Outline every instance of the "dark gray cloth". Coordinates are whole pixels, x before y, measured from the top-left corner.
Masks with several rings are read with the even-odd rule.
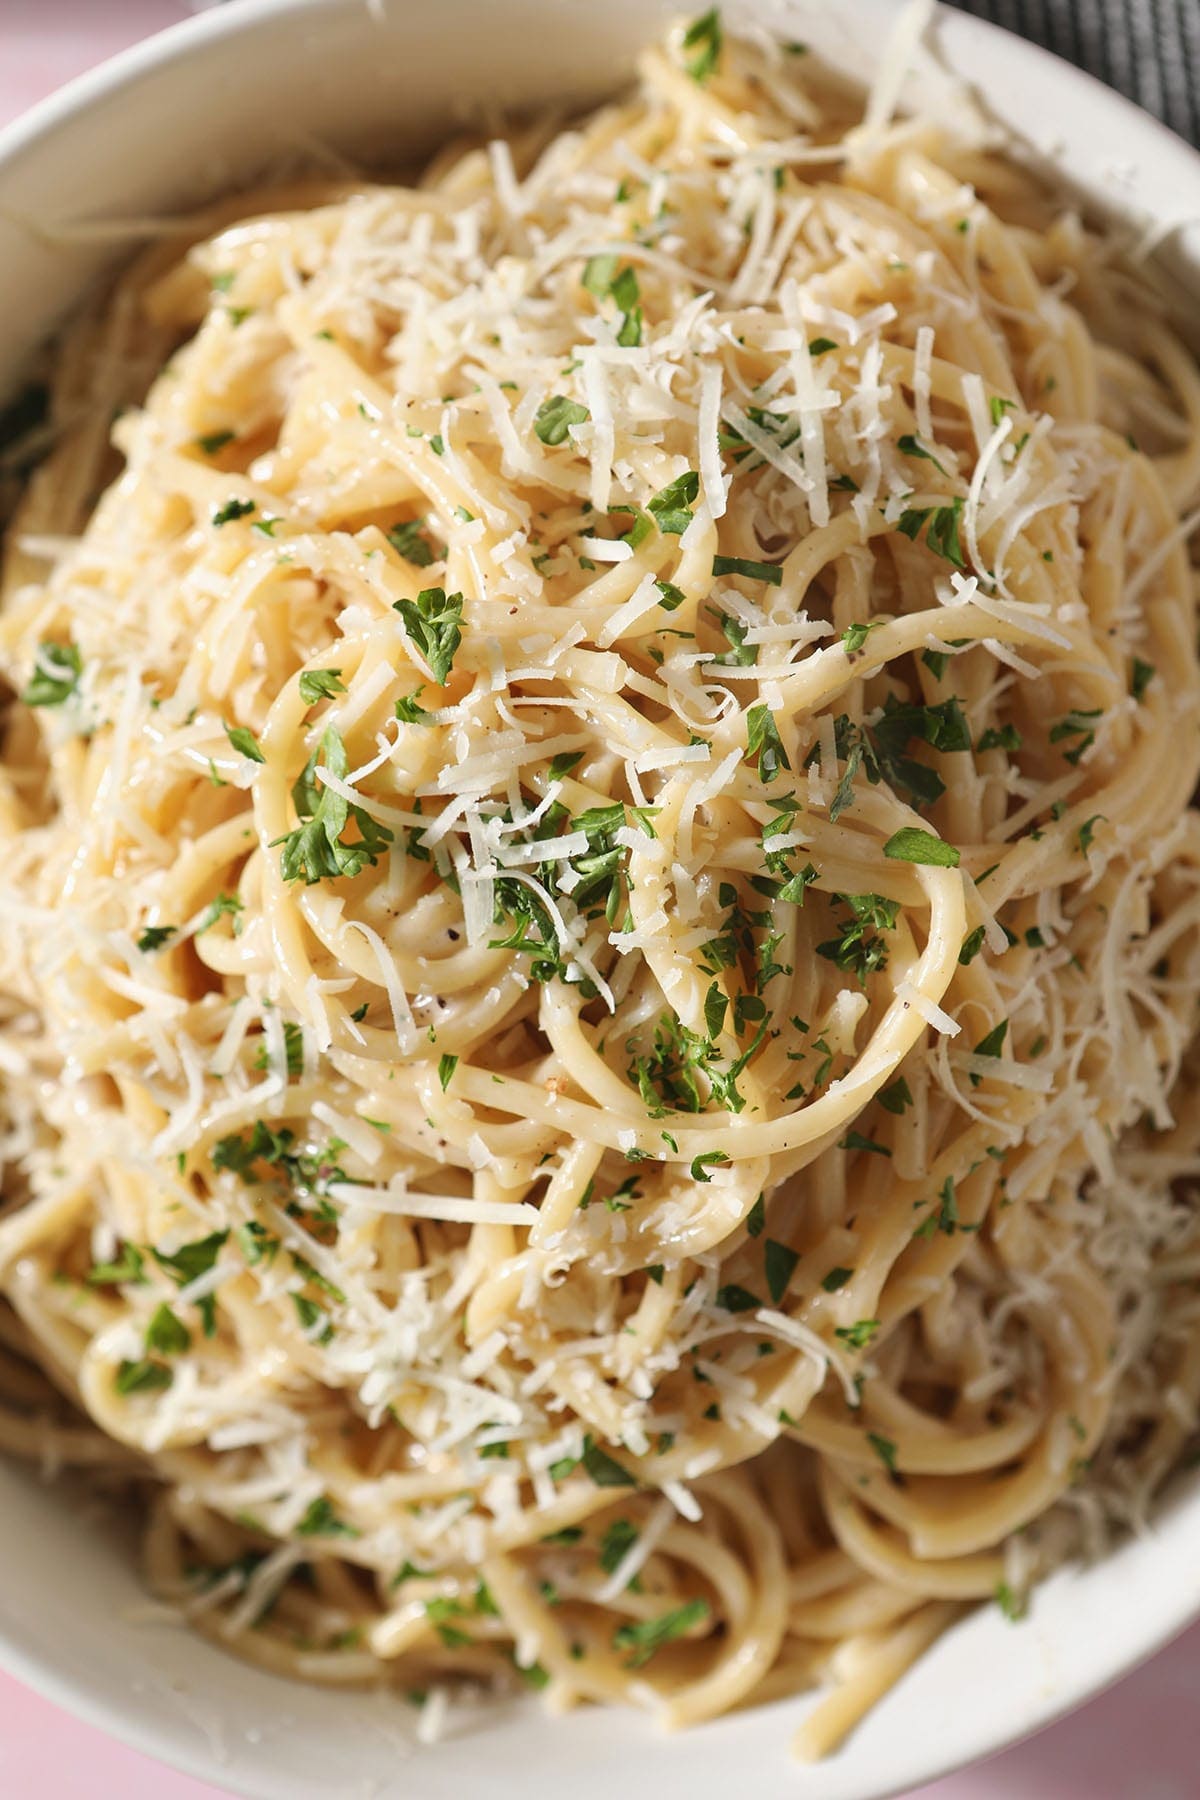
[[[951,0],[952,4],[1036,42],[1080,66],[1140,104],[1193,144],[1200,144],[1200,0]]]

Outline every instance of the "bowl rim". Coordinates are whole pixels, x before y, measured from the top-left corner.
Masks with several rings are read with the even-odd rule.
[[[372,0],[237,0],[173,22],[69,80],[0,128],[0,176],[14,172],[25,155],[92,108],[179,62],[199,48],[230,41],[261,25],[319,13],[360,13],[368,29],[375,9]],[[1163,226],[1165,237],[1200,216],[1200,150],[1116,89],[1040,45],[970,11],[935,0],[925,37],[939,48],[944,31],[969,51],[960,60],[986,68],[988,46],[1017,55],[1044,79],[1056,82],[1064,111],[1080,109],[1123,134],[1120,148],[1132,158],[1142,145],[1172,159],[1189,175],[1198,201],[1191,213]],[[1192,1584],[1181,1580],[1173,1605],[1160,1607],[1142,1631],[1129,1634],[1087,1668],[1064,1671],[1055,1690],[1028,1708],[1015,1729],[999,1720],[966,1750],[933,1751],[920,1774],[906,1774],[899,1785],[872,1788],[874,1800],[910,1792],[913,1779],[929,1783],[1028,1739],[1105,1692],[1176,1639],[1200,1617],[1200,1573]],[[240,1776],[210,1749],[197,1748],[165,1717],[131,1706],[119,1712],[84,1682],[63,1674],[52,1658],[16,1644],[0,1621],[0,1669],[87,1725],[122,1744],[220,1792],[251,1797],[262,1793],[249,1770]],[[1129,222],[1136,215],[1126,195],[1100,195],[1091,187],[1089,208]],[[1200,1530],[1200,1483],[1191,1494],[1174,1496],[1155,1517],[1154,1529],[1166,1513],[1194,1512]],[[849,0],[849,10],[896,16],[901,0]],[[975,91],[980,75],[955,67],[960,82]],[[1058,171],[1063,187],[1080,180],[1068,167]],[[1037,158],[1053,171],[1054,151],[1035,150]],[[1191,273],[1200,299],[1199,262]],[[1010,125],[1018,152],[1022,136]],[[1173,1529],[1187,1530],[1177,1518]]]

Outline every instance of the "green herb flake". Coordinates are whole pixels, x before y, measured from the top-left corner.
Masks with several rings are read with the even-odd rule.
[[[884,844],[883,852],[886,857],[915,864],[952,868],[959,866],[960,854],[958,849],[930,833],[918,828],[904,827],[893,834]]]
[[[152,953],[161,950],[177,935],[177,926],[149,926],[144,929],[136,940],[136,948],[143,953]]]
[[[800,1257],[796,1250],[775,1240],[767,1238],[764,1247],[764,1270],[768,1291],[773,1304],[778,1306],[783,1302]]]
[[[1130,693],[1135,702],[1141,704],[1148,687],[1157,674],[1156,666],[1135,656],[1131,662]]]
[[[905,1078],[901,1076],[879,1092],[877,1098],[886,1111],[898,1117],[913,1103],[913,1097]]]
[[[145,1343],[147,1350],[164,1355],[181,1354],[189,1349],[192,1342],[191,1333],[168,1304],[162,1303],[155,1310],[146,1328]]]
[[[876,1319],[863,1319],[848,1327],[836,1327],[834,1334],[836,1338],[854,1349],[862,1349],[868,1346],[880,1327],[880,1321]]]
[[[408,636],[426,663],[437,686],[444,686],[460,644],[463,597],[461,592],[448,596],[441,587],[421,590],[416,601],[401,600],[394,603],[394,610],[399,613]]]
[[[231,746],[242,755],[255,763],[264,764],[266,759],[253,733],[247,727],[224,725],[224,729]]]
[[[584,1440],[582,1456],[579,1460],[595,1485],[599,1487],[637,1487],[637,1477],[596,1444],[589,1433]]]
[[[427,567],[443,553],[435,548],[423,531],[426,519],[419,517],[412,520],[399,523],[391,527],[386,534],[388,542],[400,556],[416,567]]]
[[[902,454],[912,458],[927,460],[943,474],[947,473],[942,464],[928,448],[921,444],[918,437],[912,434],[905,434],[898,439],[897,447]]]
[[[723,36],[719,9],[713,8],[693,20],[684,33],[682,43],[683,51],[693,53],[684,57],[684,66],[689,76],[698,83],[704,84],[717,68],[723,45]]]
[[[397,699],[394,706],[394,716],[401,723],[420,725],[428,724],[433,715],[419,704],[420,695],[424,692],[424,683],[410,693]]]
[[[170,1388],[174,1378],[171,1369],[164,1364],[151,1360],[132,1361],[124,1359],[119,1365],[115,1381],[116,1392],[123,1397],[139,1393],[160,1392]]]
[[[873,620],[868,622],[854,622],[843,632],[840,643],[847,656],[851,657],[861,652],[871,631],[879,628],[883,621]]]
[[[1087,854],[1092,844],[1096,825],[1101,822],[1106,822],[1106,815],[1093,815],[1080,826],[1077,836],[1079,850],[1083,854]]]
[[[782,769],[790,769],[791,765],[779,735],[774,716],[766,704],[751,706],[747,714],[747,755],[750,760],[757,760],[759,778],[764,785],[772,782]]]
[[[439,1058],[438,1067],[438,1077],[443,1092],[447,1090],[458,1064],[459,1059],[457,1055],[444,1054]]]
[[[127,1284],[134,1285],[145,1284],[144,1267],[144,1255],[134,1244],[124,1244],[120,1255],[115,1261],[94,1264],[86,1278],[87,1284],[92,1287]]]
[[[359,1531],[342,1520],[327,1496],[321,1496],[311,1502],[296,1528],[296,1534],[301,1537],[327,1537],[356,1538],[361,1535]]]
[[[1009,1021],[1005,1017],[974,1046],[973,1054],[981,1057],[1000,1058],[1007,1034]],[[982,1079],[980,1074],[970,1074],[971,1085],[977,1087]]]
[[[629,1668],[641,1668],[665,1646],[692,1631],[709,1617],[709,1603],[701,1598],[689,1602],[655,1619],[624,1623],[615,1630],[613,1637],[614,1649],[626,1651],[625,1666]]]
[[[710,1167],[726,1164],[731,1160],[726,1152],[718,1150],[700,1153],[691,1160],[690,1169],[692,1179],[701,1184],[711,1183],[711,1175],[707,1172]]]
[[[854,1271],[849,1268],[838,1266],[830,1270],[822,1279],[821,1286],[825,1292],[830,1293],[840,1291],[853,1276]]]
[[[740,576],[747,579],[765,582],[773,586],[780,586],[782,582],[782,566],[777,563],[714,554],[712,569],[713,576]]]
[[[647,511],[653,516],[661,533],[669,535],[681,535],[691,522],[693,515],[691,508],[698,496],[699,478],[695,471],[687,470],[652,497],[647,503]]]
[[[342,738],[333,726],[327,726],[318,747],[293,786],[292,796],[301,824],[272,845],[282,845],[281,870],[285,882],[302,878],[308,885],[327,877],[356,876],[366,864],[376,864],[385,847],[393,841],[393,832],[375,821],[361,806],[351,804],[331,787],[316,781],[317,768],[322,765],[340,779],[347,774],[348,760]],[[361,836],[347,845],[343,840],[343,833],[353,817]]]
[[[896,1473],[897,1446],[893,1441],[877,1433],[869,1432],[867,1436],[867,1441],[891,1475]]]
[[[1007,1582],[999,1582],[993,1591],[994,1600],[1007,1620],[1013,1623],[1019,1622],[1027,1616],[1028,1604],[1026,1597],[1017,1595]]]
[[[330,669],[305,670],[299,677],[299,690],[301,698],[306,706],[313,706],[322,699],[331,699],[347,690],[341,678],[341,669]]]
[[[850,1130],[838,1143],[837,1148],[877,1154],[890,1158],[892,1153],[891,1149],[868,1137],[854,1130]]]
[[[195,927],[194,936],[198,938],[212,928],[222,916],[229,916],[235,921],[234,932],[238,931],[237,918],[244,910],[244,904],[238,895],[222,892],[212,900],[201,915]]]
[[[76,694],[82,670],[82,657],[74,643],[44,640],[39,643],[32,677],[21,695],[22,703],[32,707],[56,706],[62,704]]]
[[[716,1304],[723,1309],[735,1314],[754,1311],[760,1308],[763,1303],[756,1295],[738,1284],[725,1284],[718,1289],[716,1295]]]
[[[567,397],[555,395],[547,399],[539,408],[534,421],[534,432],[543,444],[553,447],[561,446],[569,440],[570,427],[590,421],[590,413],[587,407]]]
[[[1022,746],[1022,738],[1018,729],[1012,723],[1007,723],[1002,726],[988,728],[982,733],[975,747],[977,753],[1000,748],[1010,751],[1018,751]]]
[[[246,500],[234,497],[225,502],[211,514],[212,525],[219,528],[229,523],[245,518],[256,511],[257,503],[251,500]]]

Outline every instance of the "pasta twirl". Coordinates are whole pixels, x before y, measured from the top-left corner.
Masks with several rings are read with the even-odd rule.
[[[56,403],[63,441],[33,478],[11,535],[0,660],[15,692],[0,769],[0,1064],[6,1077],[0,1445],[127,1479],[145,1499],[148,1578],[201,1629],[272,1670],[422,1691],[523,1677],[556,1704],[627,1699],[677,1724],[829,1683],[800,1747],[826,1750],[966,1606],[994,1598],[1012,1612],[1045,1569],[1140,1516],[1196,1428],[1197,1112],[1186,1109],[1200,980],[1196,578],[1187,554],[1200,487],[1200,383],[1153,300],[1099,238],[1006,162],[921,120],[860,128],[854,107],[786,47],[725,40],[711,14],[644,57],[637,95],[573,128],[447,151],[417,187],[300,188],[242,203],[138,264],[63,352]]]

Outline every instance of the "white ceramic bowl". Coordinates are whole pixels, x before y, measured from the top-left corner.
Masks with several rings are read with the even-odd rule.
[[[568,1792],[574,1800],[639,1800],[664,1790],[715,1800],[748,1784],[758,1800],[881,1800],[1030,1732],[1109,1683],[1184,1627],[1200,1609],[1200,1480],[1183,1485],[1148,1537],[1127,1543],[1095,1569],[1060,1575],[1037,1594],[1029,1621],[1015,1628],[989,1607],[945,1637],[830,1762],[810,1771],[790,1764],[786,1746],[802,1702],[752,1710],[667,1740],[638,1716],[590,1711],[552,1722],[532,1706],[481,1715],[432,1750],[412,1746],[412,1716],[401,1700],[301,1689],[243,1666],[175,1625],[151,1624],[131,1561],[60,1492],[0,1466],[0,1663],[53,1699],[146,1752],[225,1788],[266,1799],[403,1794],[407,1800],[537,1800]],[[161,213],[240,182],[272,157],[325,143],[352,152],[387,141],[395,150],[430,147],[452,122],[475,108],[597,99],[621,83],[636,48],[675,7],[667,0],[241,0],[167,32],[73,84],[0,136],[0,393],[17,380],[29,353],[119,249],[91,234],[55,235],[51,227]],[[1200,158],[1145,115],[1065,64],[964,14],[942,13],[932,33],[942,63],[977,88],[992,111],[1092,201],[1164,230],[1163,254],[1192,293],[1200,293],[1200,224]],[[893,0],[758,0],[799,37],[866,77],[898,9]],[[931,74],[941,105],[951,104],[943,76]]]

